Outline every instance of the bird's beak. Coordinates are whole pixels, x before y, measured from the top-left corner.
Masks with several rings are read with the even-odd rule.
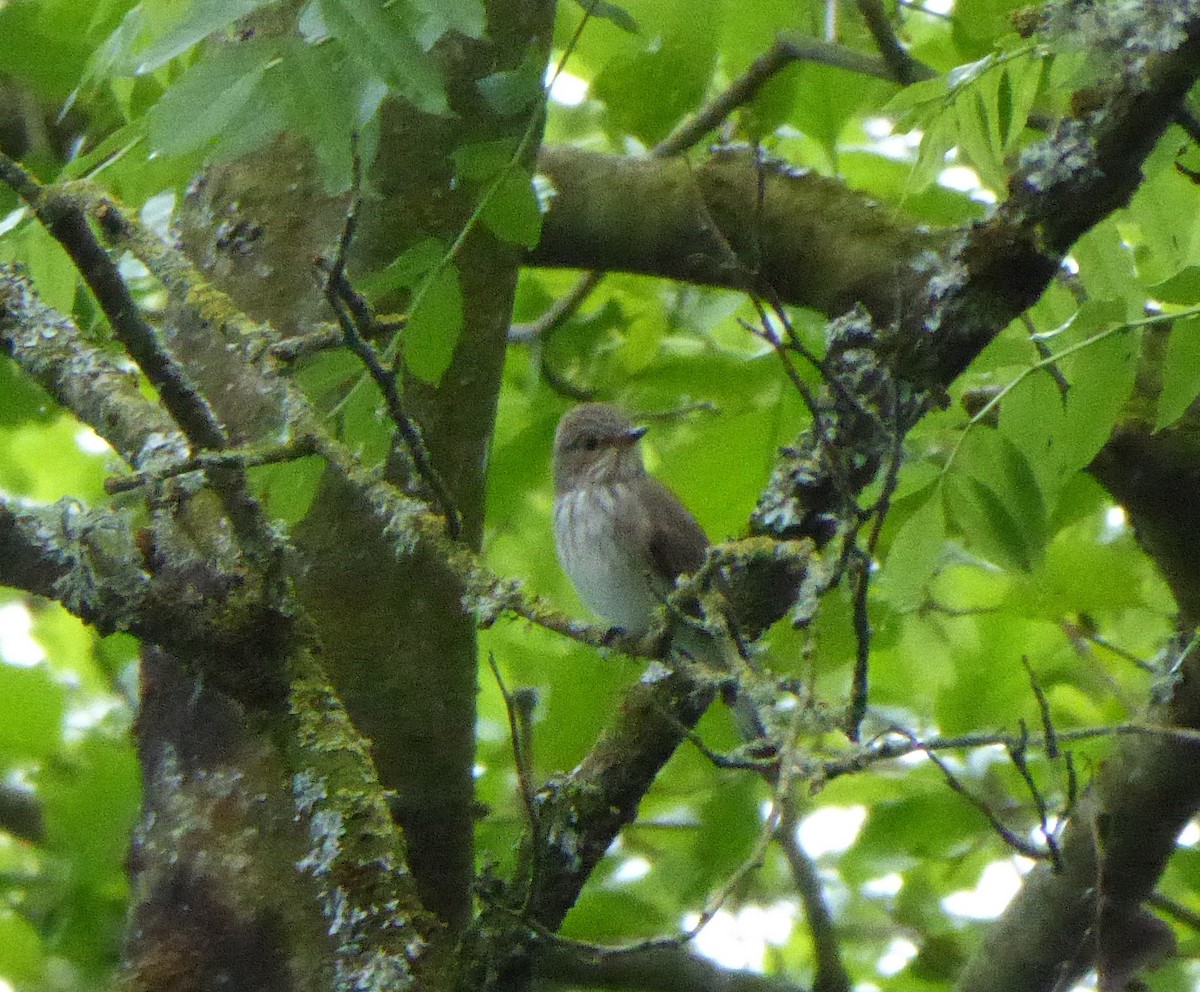
[[[624,446],[633,445],[647,433],[647,427],[643,426],[637,426],[631,428],[623,433],[619,439],[620,443]]]

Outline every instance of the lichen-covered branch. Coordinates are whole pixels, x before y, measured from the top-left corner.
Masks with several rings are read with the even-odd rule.
[[[27,373],[79,419],[93,428],[128,464],[149,468],[186,456],[187,443],[175,423],[159,405],[146,399],[139,391],[135,369],[117,361],[111,351],[104,351],[85,339],[73,322],[40,301],[27,277],[9,265],[0,265],[0,345]]]

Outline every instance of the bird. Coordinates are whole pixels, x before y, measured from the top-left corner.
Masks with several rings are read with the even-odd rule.
[[[583,403],[565,412],[556,429],[553,458],[555,547],[559,561],[585,605],[605,621],[637,636],[648,634],[657,608],[665,603],[680,576],[698,571],[706,560],[710,542],[701,525],[671,489],[646,471],[640,444],[647,428],[636,425],[620,407],[607,403]],[[669,625],[673,645],[700,663],[729,671],[735,649],[699,623],[678,619]],[[752,704],[739,693],[734,713],[740,734],[750,740],[763,736],[763,727]]]

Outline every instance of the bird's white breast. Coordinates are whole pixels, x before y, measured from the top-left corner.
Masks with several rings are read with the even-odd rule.
[[[643,634],[648,630],[651,613],[660,601],[645,558],[646,550],[631,547],[633,528],[617,528],[615,504],[620,496],[630,496],[621,483],[593,486],[564,493],[556,498],[554,512],[556,547],[559,560],[584,603],[604,620],[635,634]]]

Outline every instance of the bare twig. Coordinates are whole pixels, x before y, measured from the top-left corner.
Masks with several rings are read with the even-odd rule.
[[[804,909],[804,914],[811,937],[816,965],[812,992],[849,992],[851,981],[842,961],[835,927],[816,866],[800,845],[797,835],[798,820],[793,799],[789,795],[782,806],[777,839],[788,862],[794,883]]]
[[[532,743],[529,737],[528,705],[524,708],[507,688],[493,653],[488,652],[488,663],[503,699],[507,714],[517,779],[528,827],[536,833],[537,827],[537,813],[534,799],[535,782],[531,772],[531,761]]]
[[[886,14],[881,0],[857,0],[857,5],[884,61],[891,73],[891,78],[903,86],[934,77],[936,71],[911,56],[898,39]]]
[[[356,229],[360,201],[361,164],[356,150],[354,156],[354,179],[350,203],[334,261],[326,267],[325,296],[341,327],[345,344],[359,359],[377,385],[383,397],[390,417],[396,425],[418,474],[428,486],[445,519],[447,534],[456,540],[461,532],[461,518],[447,486],[434,465],[419,427],[404,409],[396,373],[384,367],[377,352],[364,335],[374,325],[374,315],[363,297],[353,289],[345,273],[348,252]]]
[[[1200,913],[1190,909],[1160,893],[1154,892],[1146,900],[1150,905],[1195,931],[1200,932]]]
[[[1056,830],[1050,826],[1048,807],[1041,790],[1036,784],[1026,758],[1029,734],[1027,727],[1022,720],[1020,742],[1007,746],[1007,752],[1011,761],[1022,779],[1034,803],[1039,819],[1039,829],[1046,846],[1046,851],[1056,871],[1060,873],[1063,869],[1063,860],[1057,840]],[[1047,742],[1054,739],[1048,737]]]
[[[878,762],[891,760],[917,752],[964,750],[993,746],[1007,747],[1021,740],[1021,736],[1000,732],[982,732],[945,737],[939,736],[921,739],[907,731],[896,729],[858,748],[824,761],[820,765],[819,780],[824,781],[860,771]],[[1056,731],[1056,739],[1060,746],[1064,743],[1124,736],[1140,736],[1157,737],[1200,747],[1200,731],[1157,724],[1126,723],[1095,727]],[[1045,738],[1030,734],[1026,741],[1029,746],[1044,747]]]
[[[996,834],[1009,846],[1020,854],[1034,860],[1044,860],[1047,856],[1047,852],[1027,842],[1004,824],[989,806],[966,787],[944,761],[932,751],[922,749],[927,757],[939,770],[951,790],[961,796],[987,820]],[[892,732],[907,733],[894,727]]]
[[[604,272],[594,271],[584,274],[567,293],[560,297],[535,321],[512,325],[508,335],[509,342],[515,344],[526,344],[540,340],[555,331],[566,322],[603,278]]]
[[[1045,367],[1054,380],[1064,401],[1069,392],[1070,385],[1057,363],[1053,361],[1053,356],[1050,347],[1038,333],[1036,327],[1028,312],[1021,314],[1021,320],[1027,330],[1040,359],[1047,363]]]
[[[787,34],[778,37],[773,45],[717,96],[650,150],[650,156],[662,158],[675,156],[694,146],[738,108],[752,101],[764,85],[780,72],[795,62],[816,62],[877,78],[896,79],[885,61],[839,45],[799,35]],[[569,320],[600,282],[605,273],[596,271],[586,274],[537,320],[512,327],[510,341],[522,344],[543,338]],[[560,381],[551,385],[558,391],[574,398],[591,398],[574,395],[583,391]],[[910,59],[914,66],[923,66],[915,78],[929,78],[933,71]]]
[[[327,326],[314,331],[285,338],[272,345],[270,350],[273,358],[281,362],[288,363],[345,345],[341,327]]]
[[[138,472],[130,475],[111,477],[104,482],[105,491],[111,495],[127,492],[189,473],[200,471],[209,472],[216,468],[231,467],[242,469],[286,462],[314,454],[317,449],[313,438],[306,436],[282,445],[274,445],[260,450],[248,449],[231,449],[220,452],[202,452],[186,460],[158,470]]]
[[[678,934],[653,938],[624,945],[612,946],[563,938],[528,916],[520,915],[520,921],[530,932],[548,943],[570,949],[589,960],[605,960],[615,957],[683,946],[693,940],[712,920],[749,875],[762,867],[766,853],[778,830],[783,806],[794,776],[794,749],[800,726],[800,714],[797,710],[781,744],[779,772],[775,782],[771,807],[757,838],[746,858],[712,894],[692,925]],[[507,907],[499,906],[501,910],[514,916],[518,914]]]
[[[869,614],[868,597],[871,568],[884,523],[890,508],[890,500],[898,485],[898,477],[903,454],[903,435],[900,429],[898,407],[893,384],[891,397],[892,433],[892,448],[880,496],[871,511],[874,517],[866,548],[858,556],[853,597],[853,619],[856,636],[856,656],[848,714],[847,735],[853,742],[858,740],[868,704],[870,648],[872,633]]]
[[[1037,702],[1044,735],[1047,757],[1053,760],[1057,759],[1059,755],[1057,739],[1052,721],[1049,702],[1026,655],[1022,657],[1022,664],[1026,671]]]
[[[1088,618],[1082,616],[1078,622],[1063,619],[1061,625],[1068,639],[1082,647],[1082,642],[1101,648],[1132,664],[1141,670],[1151,675],[1158,675],[1159,673],[1155,666],[1132,652],[1115,644],[1098,634],[1093,628]]]

